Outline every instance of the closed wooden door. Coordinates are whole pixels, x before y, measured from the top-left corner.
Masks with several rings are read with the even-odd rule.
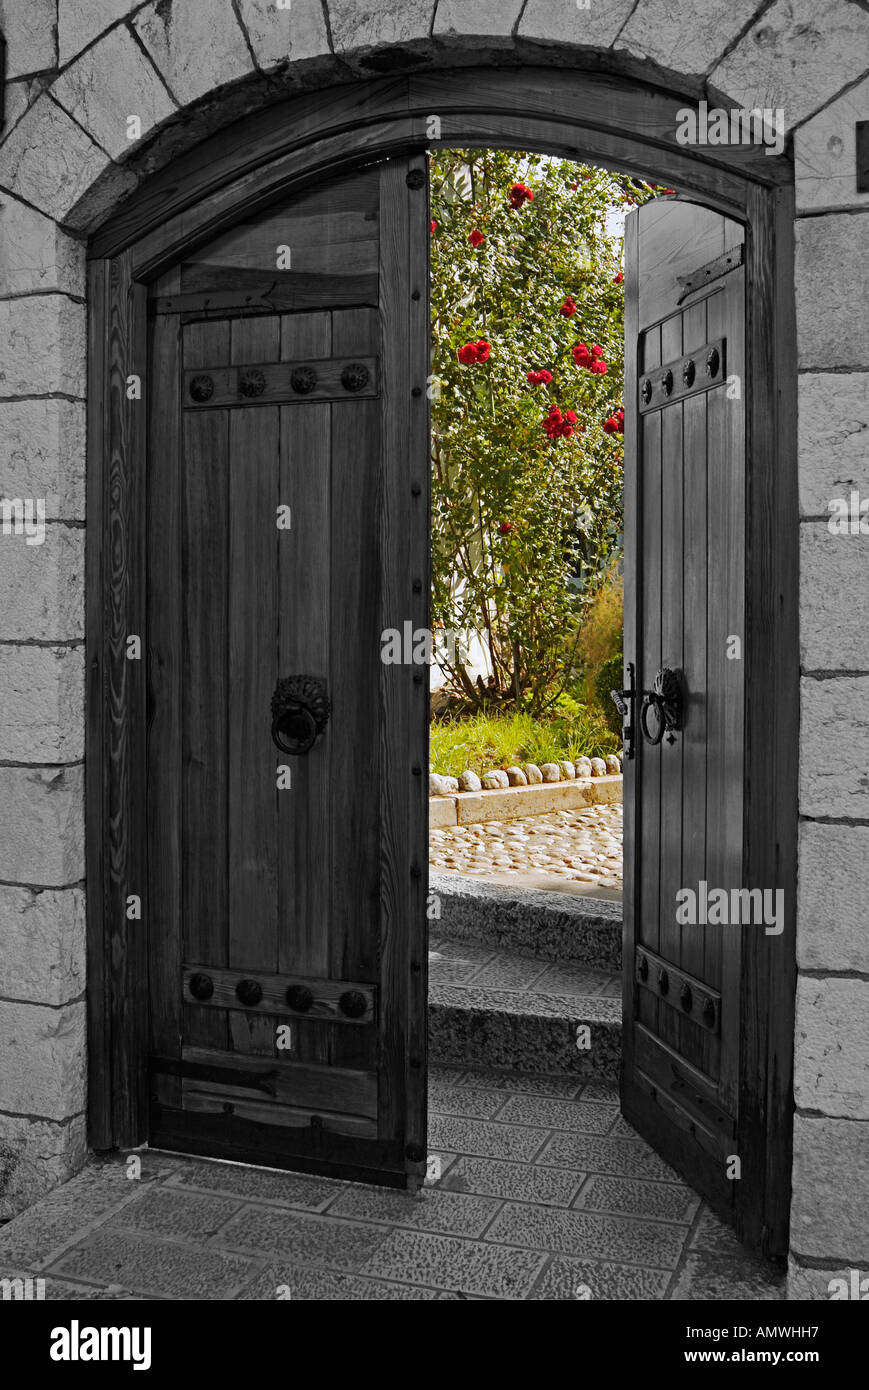
[[[147,756],[151,1144],[264,1164],[415,1185],[425,1170],[427,690],[417,668],[382,664],[380,635],[386,627],[428,623],[427,484],[428,219],[424,161],[395,159],[280,201],[196,250],[152,287],[147,574],[148,747]]]
[[[630,1122],[725,1215],[763,1191],[764,1173],[741,1170],[740,1089],[752,1081],[740,1075],[740,1032],[767,1026],[742,1014],[740,978],[744,933],[766,931],[765,921],[746,924],[743,847],[745,814],[744,725],[745,572],[746,418],[744,235],[741,225],[707,209],[679,202],[649,204],[628,218],[626,229],[626,588],[625,643],[626,679],[634,679],[633,756],[625,760],[625,956],[623,1110]]]

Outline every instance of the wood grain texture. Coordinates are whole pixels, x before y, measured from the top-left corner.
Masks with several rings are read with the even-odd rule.
[[[189,989],[190,978],[198,974],[207,974],[214,984],[214,991],[210,998],[200,1006],[205,1009],[239,1008],[235,989],[242,979],[254,979],[262,988],[262,1003],[256,1006],[244,1006],[250,1011],[290,1018],[322,1018],[351,1027],[370,1025],[375,1015],[376,990],[369,985],[352,980],[310,978],[296,974],[280,975],[260,970],[218,969],[207,961],[184,964],[182,971],[185,996],[192,999]],[[310,1010],[301,1011],[293,1008],[286,1001],[286,990],[295,985],[306,986],[314,997]],[[362,996],[366,1005],[364,1011],[357,1016],[346,1016],[340,1006],[341,995],[351,991]]]

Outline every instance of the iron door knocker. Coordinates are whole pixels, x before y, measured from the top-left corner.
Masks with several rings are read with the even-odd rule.
[[[272,724],[271,729],[272,739],[281,752],[295,755],[307,753],[324,730],[329,718],[330,706],[324,681],[315,677],[300,675],[279,680],[271,701]]]
[[[659,745],[666,731],[669,744],[675,743],[675,732],[683,727],[683,707],[684,703],[681,673],[669,668],[663,668],[656,675],[653,690],[644,692],[640,715],[640,725],[645,740],[652,746]],[[649,715],[653,709],[655,713],[656,727],[652,731],[649,726]]]

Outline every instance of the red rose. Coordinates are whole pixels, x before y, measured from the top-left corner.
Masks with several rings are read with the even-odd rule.
[[[532,190],[522,183],[516,183],[511,188],[509,192],[509,202],[512,209],[517,210],[522,206],[525,201],[531,202],[535,198]]]
[[[575,314],[577,307],[572,297],[568,296],[560,308],[559,312],[563,316],[568,318]]]
[[[618,432],[618,422],[613,416],[606,419],[603,425],[603,431],[609,434],[613,434]]]
[[[564,410],[563,417],[564,421],[572,425],[575,425],[577,421],[577,416],[575,412],[571,410]]]
[[[613,278],[612,283],[617,284],[621,284],[624,279],[623,272],[619,271]]]
[[[584,342],[578,344],[573,347],[572,352],[575,363],[581,367],[588,368],[593,360],[587,346]]]
[[[468,240],[472,247],[477,248],[485,239],[484,234],[478,229],[473,229],[469,235]]]
[[[513,527],[509,521],[505,521],[500,524],[498,529],[500,535],[507,535],[512,531]]]
[[[432,219],[430,222],[430,232],[434,234],[437,224],[436,220]]]
[[[575,191],[577,188],[579,186],[575,183],[569,185],[569,187],[571,191]]]
[[[600,345],[596,344],[591,348],[592,356],[596,359],[602,358],[603,354],[603,349]]]
[[[608,364],[601,360],[595,360],[590,364],[589,371],[593,374],[606,374],[608,369]]]
[[[480,362],[485,362],[489,359],[490,351],[490,344],[485,340],[481,339],[476,342],[467,343],[457,350],[458,360],[463,364],[470,364]]]
[[[478,362],[484,362],[488,361],[490,354],[490,344],[485,340],[479,339],[476,345]]]

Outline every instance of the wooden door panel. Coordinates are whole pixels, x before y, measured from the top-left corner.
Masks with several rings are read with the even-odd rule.
[[[625,348],[637,366],[626,374],[637,394],[625,406],[636,413],[626,432],[626,536],[637,538],[626,556],[627,605],[626,660],[635,662],[638,705],[662,666],[680,672],[686,697],[683,729],[655,744],[638,737],[635,764],[625,784],[633,803],[626,817],[626,958],[625,1017],[624,1110],[660,1151],[724,1212],[732,1210],[737,1184],[726,1176],[726,1159],[738,1151],[741,931],[754,929],[677,921],[678,891],[741,887],[743,879],[743,663],[728,658],[728,637],[743,634],[745,565],[744,338],[744,273],[741,268],[692,290],[695,271],[742,241],[742,229],[718,214],[686,204],[658,204],[643,209],[628,222],[626,318],[637,338]],[[720,358],[709,378],[706,359],[716,344]],[[683,375],[686,353],[691,355],[695,378]],[[739,394],[728,388],[728,374],[739,379]]]
[[[393,738],[388,680],[380,658],[385,592],[411,593],[412,549],[387,545],[383,508],[389,491],[409,498],[407,441],[400,451],[387,426],[389,402],[421,397],[416,378],[428,357],[409,350],[401,320],[413,296],[427,315],[426,191],[406,181],[410,160],[399,160],[285,205],[203,249],[177,274],[164,276],[152,301],[164,399],[152,413],[151,462],[165,504],[155,495],[149,525],[157,536],[159,507],[167,524],[150,563],[149,895],[161,898],[150,939],[152,1011],[152,1144],[226,1157],[417,1185],[425,1168],[425,1088],[407,1086],[409,1038],[417,1069],[424,1054],[425,997],[409,1001],[412,957],[418,974],[425,937],[424,900],[396,933],[383,875],[410,875],[410,862],[384,867],[380,823],[386,783],[408,831],[407,856],[426,855],[425,824],[412,807],[424,764],[427,703],[425,687],[399,676],[394,686],[419,714],[414,739]],[[267,303],[236,305],[225,296],[263,262],[279,233],[292,244],[293,229],[318,281],[315,312],[269,312]],[[330,705],[327,725],[307,754],[285,753],[273,744],[271,700],[278,680],[298,674],[324,681]],[[359,253],[354,269],[375,280],[373,301],[351,308],[335,268],[343,256],[354,266],[350,242]],[[205,286],[215,292],[207,320],[196,319],[188,297]],[[413,434],[425,467],[426,406],[415,409]],[[388,252],[378,232],[385,219],[390,228]],[[175,879],[164,899],[168,865]]]

